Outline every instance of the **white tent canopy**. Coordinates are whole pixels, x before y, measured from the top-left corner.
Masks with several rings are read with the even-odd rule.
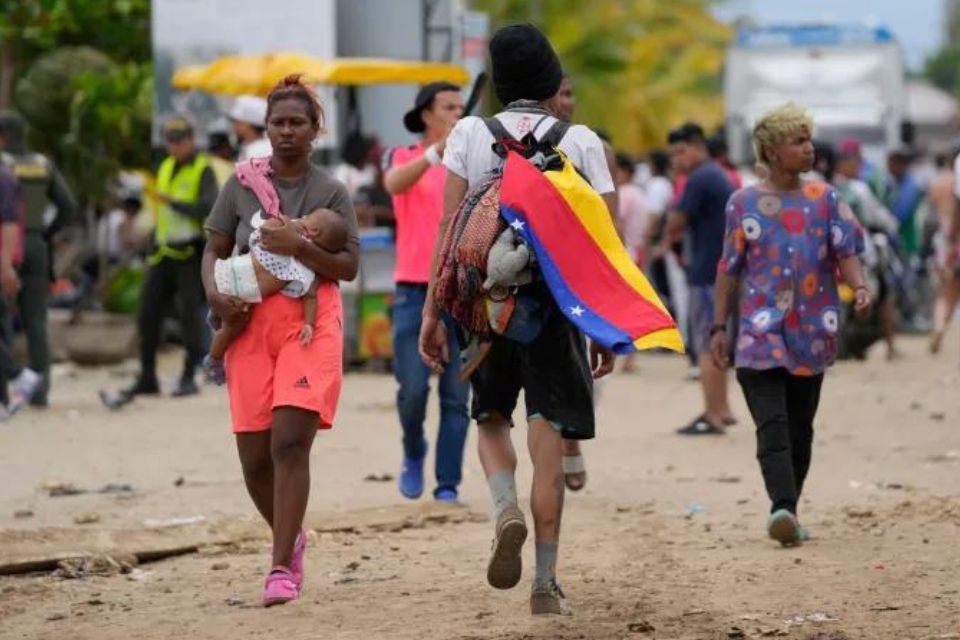
[[[953,125],[960,116],[957,100],[950,94],[923,80],[910,80],[906,82],[907,105],[907,118],[916,125]]]

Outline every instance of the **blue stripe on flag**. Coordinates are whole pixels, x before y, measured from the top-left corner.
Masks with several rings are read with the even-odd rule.
[[[533,248],[541,271],[559,308],[570,321],[593,340],[622,356],[635,352],[636,348],[630,335],[594,312],[568,287],[548,251],[531,231],[528,222],[521,213],[507,205],[501,203],[501,215],[514,230],[517,235]]]

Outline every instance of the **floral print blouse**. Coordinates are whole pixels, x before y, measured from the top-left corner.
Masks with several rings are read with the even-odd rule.
[[[863,251],[863,231],[851,210],[832,187],[822,182],[805,182],[800,190],[787,193],[772,193],[753,186],[736,191],[728,201],[724,249],[718,268],[723,273],[740,278],[740,321],[735,360],[737,367],[759,370],[783,368],[794,375],[809,376],[821,373],[835,360],[841,311],[837,290],[837,268],[840,260]]]

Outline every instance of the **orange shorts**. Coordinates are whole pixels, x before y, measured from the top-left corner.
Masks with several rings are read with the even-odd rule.
[[[224,362],[226,373],[233,433],[266,431],[271,428],[273,410],[278,407],[295,407],[318,413],[318,429],[329,429],[333,424],[342,384],[343,366],[342,358],[343,340],[341,299],[338,286],[331,282],[322,282],[317,291],[317,315],[313,338],[309,346],[299,344],[299,333],[304,321],[303,302],[278,293],[253,306],[251,318],[243,333],[228,347]]]

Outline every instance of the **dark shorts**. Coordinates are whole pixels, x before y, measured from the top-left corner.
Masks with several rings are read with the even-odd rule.
[[[584,335],[561,314],[544,285],[533,285],[527,289],[541,301],[546,310],[546,320],[541,332],[533,342],[525,344],[495,336],[489,353],[471,377],[473,393],[472,418],[481,423],[495,412],[511,420],[522,389],[525,396],[527,417],[538,416],[552,423],[566,439],[592,439],[595,433],[593,397],[593,383]]]

